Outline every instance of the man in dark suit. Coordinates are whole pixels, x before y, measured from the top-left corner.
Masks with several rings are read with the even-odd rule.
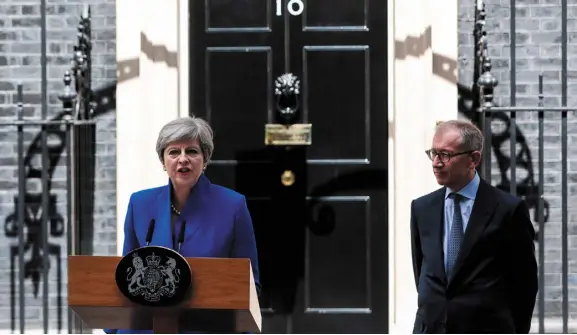
[[[426,152],[432,161],[434,175],[442,188],[413,201],[411,205],[411,237],[413,266],[418,295],[418,306],[413,333],[529,333],[536,298],[538,278],[533,238],[535,234],[526,205],[523,200],[497,189],[481,179],[475,170],[480,162],[483,148],[483,136],[480,130],[469,121],[453,120],[439,124],[434,136],[432,149]]]

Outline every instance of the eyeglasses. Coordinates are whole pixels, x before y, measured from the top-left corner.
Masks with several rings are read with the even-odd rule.
[[[432,149],[430,149],[425,151],[426,154],[432,162],[434,160],[435,156],[437,156],[441,162],[446,163],[452,158],[458,156],[472,153],[475,150],[471,150],[457,153],[442,152],[438,152]]]

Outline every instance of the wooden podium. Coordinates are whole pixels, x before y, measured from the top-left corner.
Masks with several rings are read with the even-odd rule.
[[[126,298],[117,287],[115,279],[116,267],[122,257],[90,256],[68,256],[68,305],[83,321],[88,327],[96,329],[117,329],[152,330],[156,333],[178,333],[182,331],[200,331],[224,333],[246,332],[261,333],[261,315],[250,259],[213,258],[186,258],[192,270],[192,290],[186,300],[178,306],[164,307],[146,307],[137,305]]]

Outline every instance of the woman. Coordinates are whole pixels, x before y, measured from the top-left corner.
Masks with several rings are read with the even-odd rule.
[[[169,178],[168,185],[139,191],[131,195],[124,226],[125,236],[123,250],[123,256],[138,247],[144,246],[149,223],[154,218],[156,222],[150,245],[162,246],[174,249],[177,242],[179,226],[176,222],[186,221],[185,239],[181,248],[181,254],[186,257],[250,258],[256,286],[260,293],[258,262],[256,245],[251,218],[243,195],[229,189],[211,183],[204,173],[213,152],[213,133],[209,124],[202,119],[194,117],[184,117],[169,122],[160,130],[157,141],[156,150],[161,163]],[[118,330],[118,333],[151,333],[151,331]],[[108,333],[116,333],[116,330],[104,330]]]

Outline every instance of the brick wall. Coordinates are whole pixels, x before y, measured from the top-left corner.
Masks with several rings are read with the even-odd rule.
[[[516,106],[537,106],[538,75],[541,71],[544,75],[545,106],[561,106],[561,0],[517,0],[516,11],[516,35],[517,43],[515,60],[510,59],[510,14],[512,9],[509,5],[509,1],[497,0],[485,0],[488,15],[487,27],[490,53],[493,60],[493,73],[499,82],[496,92],[496,102],[502,106],[510,106],[510,63],[514,61],[516,65]],[[545,163],[544,182],[545,198],[550,204],[550,219],[545,228],[545,264],[540,266],[545,266],[545,311],[548,318],[557,318],[561,316],[561,177],[561,124],[559,114],[545,113]],[[577,321],[577,235],[577,210],[574,206],[576,199],[577,151],[573,145],[577,139],[577,120],[574,113],[568,115],[568,132],[569,136],[568,157],[569,183],[568,187],[569,255],[569,308],[572,318]],[[469,85],[472,83],[473,61],[473,44],[474,0],[459,0],[459,82]],[[569,34],[568,55],[568,106],[577,106],[577,83],[575,79],[577,75],[577,43],[574,38],[577,27],[577,3],[569,0],[568,25]],[[538,156],[537,113],[517,113],[519,127],[529,143],[535,173],[535,182],[539,180],[537,160]],[[492,169],[493,181],[501,180],[495,162]],[[518,168],[517,179],[527,176],[526,170]],[[503,151],[509,156],[509,141],[503,144]],[[493,125],[493,131],[497,132],[502,125],[497,123]],[[551,330],[553,323],[548,321],[546,330]]]
[[[47,0],[47,31],[49,109],[49,117],[60,111],[61,105],[57,97],[63,90],[62,78],[65,70],[69,69],[73,45],[77,42],[76,31],[83,5],[90,4],[92,9],[93,67],[93,88],[97,89],[115,83],[116,73],[115,2],[111,0]],[[25,91],[26,117],[40,117],[40,84],[41,76],[40,53],[40,0],[7,0],[0,2],[0,121],[8,121],[15,118],[16,84],[22,81]],[[94,253],[98,255],[116,254],[116,201],[115,110],[98,117],[97,130],[96,180],[94,220]],[[3,227],[6,217],[15,211],[14,198],[17,194],[16,128],[0,127],[0,219]],[[8,331],[10,327],[10,246],[17,245],[17,238],[7,238],[2,227],[0,231],[0,332]],[[33,298],[31,281],[26,279],[26,331],[42,330],[42,284],[38,298]],[[49,285],[49,326],[52,331],[56,331],[56,259],[52,258]],[[64,185],[65,166],[61,162],[55,172],[53,192],[58,198],[58,212],[66,217],[66,199]],[[59,237],[50,237],[49,242],[62,247],[63,303],[66,307],[66,235]],[[27,130],[27,142],[38,133],[39,129]],[[66,328],[66,308],[64,308],[63,324]],[[25,261],[30,257],[30,250],[26,255]]]

